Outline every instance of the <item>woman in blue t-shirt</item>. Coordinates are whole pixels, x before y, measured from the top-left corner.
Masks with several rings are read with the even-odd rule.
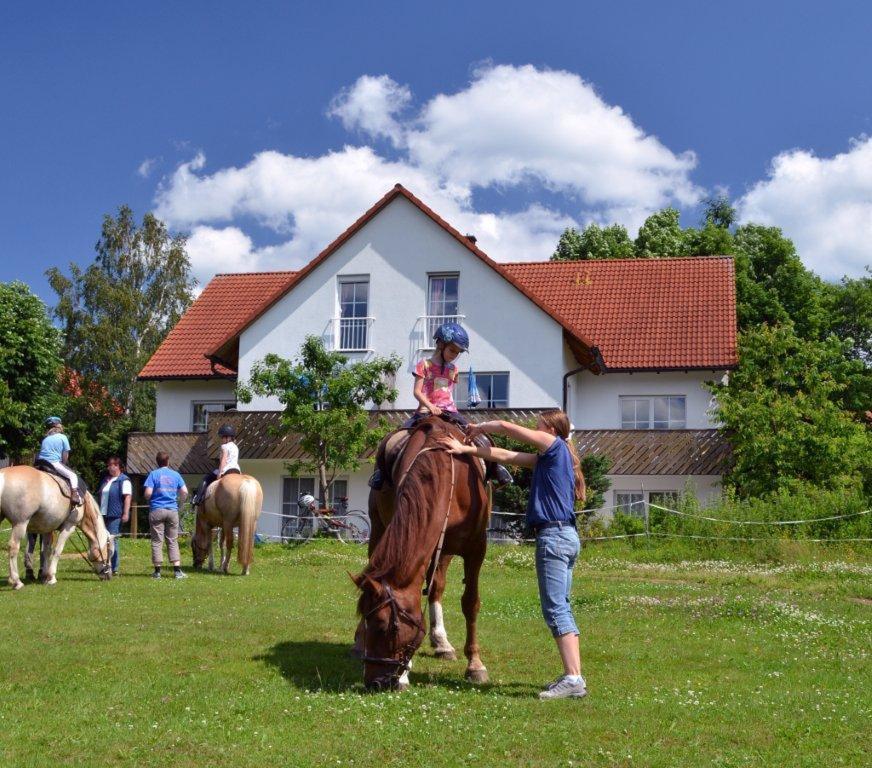
[[[587,694],[586,683],[581,674],[578,629],[571,610],[570,597],[573,567],[580,550],[580,544],[575,525],[575,503],[585,499],[585,482],[576,450],[570,440],[570,422],[564,411],[554,410],[541,413],[535,430],[504,421],[491,421],[472,426],[468,433],[469,438],[478,434],[501,435],[536,446],[538,453],[517,452],[495,447],[463,444],[452,438],[443,438],[444,445],[451,453],[475,455],[487,461],[495,461],[529,468],[533,472],[526,520],[536,537],[536,567],[542,613],[555,638],[565,673],[539,693],[541,699],[580,698]]]

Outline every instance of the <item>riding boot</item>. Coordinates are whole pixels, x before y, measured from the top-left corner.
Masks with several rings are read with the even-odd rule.
[[[369,487],[375,490],[381,490],[383,486],[383,478],[380,469],[376,468],[373,472],[368,482]]]
[[[513,483],[513,478],[505,466],[495,462],[486,462],[486,474],[485,479],[494,482],[494,484],[501,487]],[[491,447],[493,444],[489,438],[485,435],[479,435],[473,438],[473,443],[480,447]]]

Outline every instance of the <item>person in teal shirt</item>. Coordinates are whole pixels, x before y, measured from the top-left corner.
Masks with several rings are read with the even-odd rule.
[[[63,433],[63,425],[60,417],[52,416],[45,421],[47,432],[42,441],[40,450],[37,457],[37,462],[43,462],[50,465],[56,473],[67,479],[70,484],[72,500],[75,506],[82,503],[82,498],[78,490],[79,482],[77,474],[67,465],[69,460],[70,446],[67,436]]]

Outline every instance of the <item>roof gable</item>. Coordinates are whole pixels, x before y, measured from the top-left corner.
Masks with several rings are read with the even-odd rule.
[[[525,288],[524,284],[506,271],[475,244],[474,240],[462,234],[399,183],[386,194],[296,274],[295,279],[281,292],[274,296],[249,318],[248,322],[237,330],[234,337],[227,338],[209,353],[220,356],[229,352],[236,337],[302,281],[397,198],[405,199],[471,253],[509,283],[541,310],[563,327],[573,352],[581,363],[594,365],[601,364],[597,348],[587,340],[586,336],[570,326],[560,314]]]

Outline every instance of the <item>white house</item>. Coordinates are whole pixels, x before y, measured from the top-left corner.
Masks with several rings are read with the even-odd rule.
[[[433,329],[445,319],[459,319],[470,333],[470,354],[459,361],[463,374],[456,401],[463,407],[467,365],[472,364],[484,402],[470,418],[530,417],[543,408],[564,407],[572,419],[581,450],[608,454],[614,461],[606,504],[624,504],[681,491],[690,483],[702,500],[716,493],[729,451],[711,419],[707,381],[721,378],[736,362],[736,324],[733,262],[725,257],[499,264],[477,248],[474,237],[457,231],[399,184],[300,271],[217,275],[205,288],[142,371],[139,378],[157,383],[156,433],[131,435],[127,467],[131,473],[147,473],[157,449],[170,450],[171,464],[192,478],[215,465],[217,425],[229,419],[239,427],[242,468],[258,477],[264,487],[266,511],[290,511],[300,491],[313,488],[313,478],[290,478],[284,466],[295,450],[293,438],[272,439],[268,427],[278,421],[278,402],[262,399],[236,406],[235,381],[246,381],[254,364],[270,352],[292,358],[307,335],[314,334],[352,359],[397,353],[404,361],[394,419],[414,407],[411,372],[419,357],[430,354]],[[366,508],[368,464],[336,485],[334,496],[348,496],[351,508]],[[277,534],[281,521],[275,516],[262,517],[262,533]]]

